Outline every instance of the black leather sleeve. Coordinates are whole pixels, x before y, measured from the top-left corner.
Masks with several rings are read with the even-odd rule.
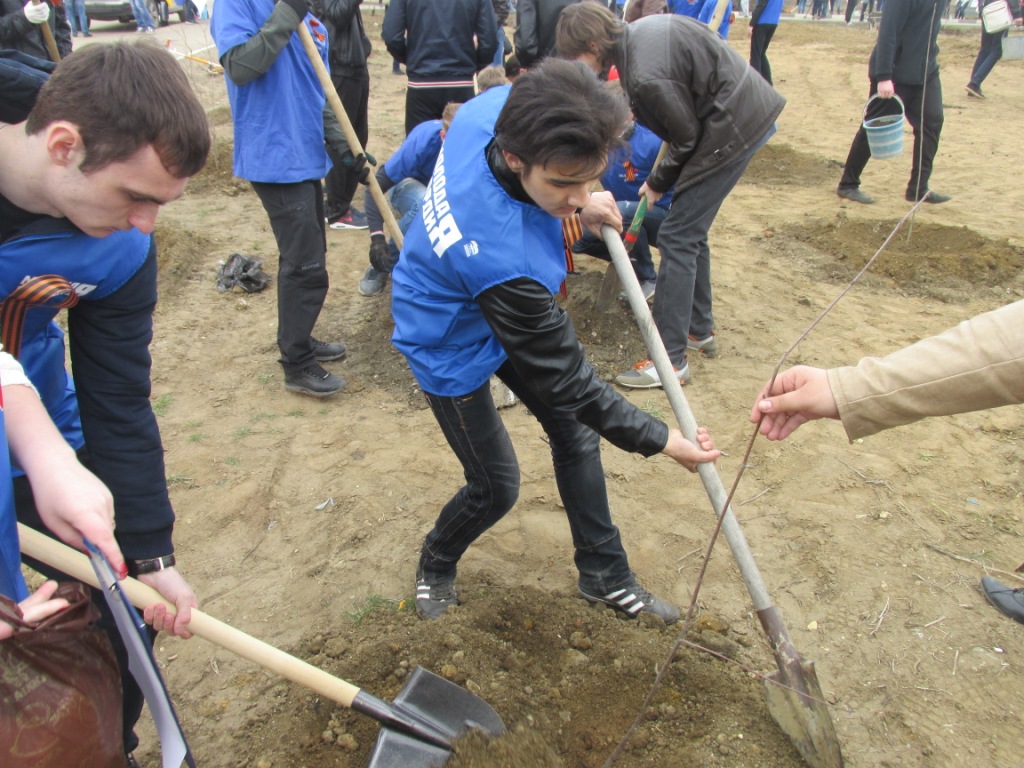
[[[550,406],[572,410],[580,422],[589,426],[619,448],[649,456],[661,451],[668,441],[668,427],[631,404],[599,377],[588,361],[569,317],[542,285],[528,278],[517,278],[486,290],[477,297],[482,313],[509,357],[509,361],[538,397]]]

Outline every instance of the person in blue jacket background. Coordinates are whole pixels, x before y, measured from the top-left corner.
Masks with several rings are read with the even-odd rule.
[[[382,192],[386,194],[396,214],[397,223],[403,235],[417,215],[448,128],[460,105],[453,103],[446,106],[442,119],[420,123],[411,131],[395,153],[388,159],[375,175]],[[400,254],[393,240],[386,238],[383,217],[372,196],[367,193],[365,206],[371,241],[369,256],[370,264],[360,281],[358,290],[361,295],[372,296],[382,292]]]
[[[629,144],[610,152],[607,168],[601,178],[602,187],[614,196],[624,222],[631,222],[639,206],[639,191],[652,170],[662,142],[652,131],[634,121],[627,130]],[[665,196],[654,206],[648,208],[636,241],[629,255],[636,276],[646,299],[651,300],[655,293],[657,276],[650,248],[657,245],[658,232],[669,210],[671,197]],[[610,256],[603,239],[593,234],[587,233],[573,245],[573,251],[608,260]]]
[[[734,8],[732,0],[704,0],[697,18],[719,34],[723,39],[727,39],[731,26]],[[718,6],[722,6],[720,11]]]
[[[326,216],[322,180],[335,162],[364,184],[368,178],[365,155],[351,152],[296,30],[304,25],[327,69],[329,41],[324,24],[309,13],[306,0],[231,0],[220,5],[213,13],[210,30],[220,53],[234,125],[233,175],[248,180],[268,215],[280,255],[277,278],[278,320],[277,339],[286,390],[319,398],[333,396],[347,385],[343,378],[324,369],[319,363],[346,359],[347,349],[345,343],[322,341],[312,335],[328,294]]]
[[[750,16],[750,65],[755,71],[759,72],[768,83],[772,84],[771,68],[767,55],[767,51],[778,25],[782,9],[783,0],[759,0]]]
[[[406,358],[448,442],[462,464],[466,483],[445,505],[422,546],[416,574],[416,607],[421,618],[438,619],[459,602],[455,586],[457,565],[468,547],[512,508],[519,494],[520,474],[514,448],[490,393],[489,379],[496,374],[540,422],[549,440],[557,484],[572,535],[580,595],[589,601],[607,604],[631,618],[648,611],[671,623],[679,618],[679,608],[647,592],[631,570],[618,530],[611,518],[600,451],[602,436],[621,448],[648,456],[662,452],[690,469],[719,456],[705,430],[698,432],[699,447],[620,396],[590,365],[569,318],[554,298],[566,273],[560,221],[582,209],[583,224],[593,232],[606,222],[620,229],[621,217],[610,193],[590,193],[627,121],[627,107],[580,64],[551,57],[518,78],[514,86],[495,87],[462,105],[442,148],[420,214],[409,228],[392,285],[393,343]]]

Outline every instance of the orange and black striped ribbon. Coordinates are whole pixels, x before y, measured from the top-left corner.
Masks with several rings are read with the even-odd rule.
[[[0,304],[0,340],[3,344],[4,350],[16,358],[19,357],[26,314],[31,307],[46,306],[56,309],[71,308],[78,302],[79,296],[65,278],[55,275],[42,275],[26,281],[9,294]]]
[[[569,273],[574,272],[574,262],[572,249],[572,245],[583,236],[583,228],[580,215],[577,213],[562,221],[563,242],[566,260],[566,268]],[[567,298],[567,289],[565,281],[563,280],[560,290],[562,296]]]

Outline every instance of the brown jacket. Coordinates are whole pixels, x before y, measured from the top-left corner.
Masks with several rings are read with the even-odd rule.
[[[865,358],[856,366],[828,370],[828,378],[845,429],[851,440],[931,416],[949,415],[1024,402],[1024,300],[978,316],[936,336],[925,339],[882,358]]]

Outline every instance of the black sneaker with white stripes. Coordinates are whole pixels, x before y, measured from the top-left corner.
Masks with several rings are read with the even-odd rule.
[[[438,619],[446,613],[449,607],[460,604],[457,595],[455,587],[455,573],[441,576],[427,575],[422,569],[418,569],[416,579],[416,609],[420,618],[428,620]]]
[[[680,617],[680,612],[677,607],[653,595],[632,578],[628,583],[602,596],[590,593],[581,586],[578,591],[583,598],[592,603],[603,603],[625,614],[631,618],[636,618],[642,611],[661,617],[667,626],[675,623]]]

